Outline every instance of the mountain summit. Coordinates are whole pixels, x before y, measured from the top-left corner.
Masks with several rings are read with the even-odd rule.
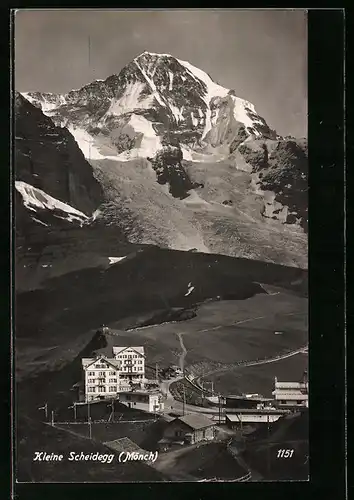
[[[23,94],[26,98],[61,125],[69,128],[87,157],[94,159],[117,157],[122,161],[139,157],[152,157],[166,144],[181,145],[184,160],[202,161],[229,156],[241,143],[250,138],[262,138],[276,139],[277,135],[257,113],[251,103],[236,96],[234,90],[227,89],[215,83],[208,74],[185,61],[180,60],[168,54],[157,54],[149,52],[143,52],[121,70],[119,74],[113,75],[104,80],[97,80],[77,90],[73,90],[64,95],[33,93]]]
[[[118,73],[63,94],[32,92],[21,94],[29,103],[19,109],[18,124],[23,120],[22,112],[35,116],[39,137],[49,118],[56,133],[64,132],[74,138],[86,161],[92,170],[92,178],[88,184],[92,190],[97,181],[102,191],[97,220],[109,225],[118,226],[129,242],[155,245],[176,249],[223,254],[303,267],[307,265],[307,141],[278,135],[257,112],[251,103],[237,96],[237,91],[220,86],[208,74],[189,63],[167,54],[144,52],[135,58]],[[61,145],[49,152],[49,142],[41,145],[46,151],[31,146],[31,136],[23,137],[31,151],[26,151],[26,161],[30,168],[25,177],[23,170],[16,180],[27,183],[26,193],[34,192],[31,187],[38,187],[55,198],[58,191],[55,187],[62,177],[59,166],[57,173],[51,171],[51,191],[45,191],[46,183],[40,179],[46,168],[39,153],[45,154],[49,166],[51,155],[67,155]],[[31,174],[38,168],[39,175],[31,181]],[[72,201],[65,192],[61,202]]]

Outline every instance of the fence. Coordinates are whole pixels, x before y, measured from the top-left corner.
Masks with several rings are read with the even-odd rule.
[[[197,482],[246,482],[251,480],[252,476],[251,472],[248,472],[248,473],[241,477],[236,479],[219,479],[215,477],[210,479],[202,479]]]
[[[154,418],[148,418],[150,419],[130,420],[118,420],[111,422],[113,421],[105,420],[91,420],[91,424],[103,423],[108,424],[131,423],[135,423],[150,422],[154,421]],[[73,424],[84,425],[84,424],[88,425],[90,423],[87,421],[54,421],[54,425]],[[51,425],[51,422],[42,422],[50,425]]]
[[[289,350],[275,356],[267,358],[260,358],[256,360],[240,361],[234,364],[224,368],[202,375],[194,376],[188,374],[184,377],[194,388],[203,393],[212,395],[212,391],[209,390],[199,385],[198,380],[203,377],[210,375],[210,374],[229,370],[238,367],[243,367],[252,366],[264,363],[269,363],[277,361],[298,354],[307,350],[309,345],[305,345],[295,350]]]

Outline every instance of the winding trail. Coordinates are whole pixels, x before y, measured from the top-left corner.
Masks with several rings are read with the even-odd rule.
[[[184,371],[185,358],[187,354],[187,350],[184,344],[183,339],[182,337],[183,333],[176,333],[179,339],[182,351],[182,352],[179,358],[179,365],[183,373]]]

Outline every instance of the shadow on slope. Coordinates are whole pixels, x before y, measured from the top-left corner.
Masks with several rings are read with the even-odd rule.
[[[266,291],[255,280],[264,283],[276,284],[285,288],[295,290],[302,294],[306,294],[306,271],[262,262],[205,254],[165,250],[153,248],[136,254],[135,258],[113,265],[106,269],[96,268],[82,270],[47,280],[45,289],[17,294],[16,313],[16,337],[35,338],[49,335],[60,338],[79,334],[132,315],[164,308],[183,307],[190,307],[209,298],[223,297],[241,300]],[[191,282],[194,288],[192,293],[188,293]]]
[[[22,482],[133,482],[167,481],[168,477],[149,466],[140,462],[129,461],[125,463],[119,463],[116,455],[111,463],[101,463],[97,461],[68,461],[71,452],[87,454],[94,453],[109,454],[113,452],[100,442],[87,439],[72,431],[60,429],[24,417],[19,419],[17,427],[16,474],[17,481]],[[33,458],[36,451],[44,451],[49,453],[63,454],[63,461],[34,462]]]
[[[266,428],[262,428],[249,436],[246,442],[246,447],[243,457],[250,466],[258,471],[268,480],[307,480],[309,473],[308,455],[309,453],[309,440],[308,431],[309,427],[308,416],[308,410],[287,416],[280,419],[270,426],[269,435]],[[281,457],[280,450],[289,450],[289,457]]]

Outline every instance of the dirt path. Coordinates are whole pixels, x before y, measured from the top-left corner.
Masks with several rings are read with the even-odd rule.
[[[179,358],[179,364],[180,368],[184,373],[185,358],[187,354],[187,350],[185,347],[182,336],[184,334],[182,333],[178,333],[175,335],[177,335],[181,346],[182,352]]]
[[[266,318],[271,316],[261,316],[257,317],[254,317],[232,323],[228,325],[219,325],[209,328],[201,330],[198,331],[202,333],[217,330],[224,327],[232,326],[255,321]],[[303,312],[296,312],[292,313],[285,313],[284,316],[302,315],[306,313]],[[281,292],[269,293],[267,292],[269,296],[276,295],[277,295]]]

